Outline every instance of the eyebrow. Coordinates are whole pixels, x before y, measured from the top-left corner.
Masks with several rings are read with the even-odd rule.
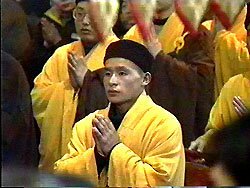
[[[104,70],[106,71],[119,70],[125,70],[130,71],[130,69],[125,66],[118,66],[113,68],[105,67]]]

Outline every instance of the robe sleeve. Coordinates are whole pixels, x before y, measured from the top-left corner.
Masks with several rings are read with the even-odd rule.
[[[215,40],[215,60],[216,64],[215,69],[216,78],[215,87],[215,96],[218,97],[223,86],[230,78],[236,75],[250,70],[250,64],[249,51],[248,51],[246,43],[243,41],[239,41],[237,38],[236,34],[233,33],[229,31],[222,31],[217,34],[217,36]]]
[[[108,176],[114,178],[109,178],[109,186],[137,186],[141,187],[145,186],[176,185],[183,186],[184,178],[184,163],[182,170],[178,169],[181,165],[180,164],[183,159],[180,159],[180,156],[185,156],[179,154],[183,152],[183,149],[181,137],[181,130],[180,125],[177,126],[169,132],[169,127],[174,124],[176,124],[176,121],[168,121],[168,123],[164,122],[158,127],[154,130],[156,131],[152,133],[152,139],[148,146],[145,149],[145,156],[141,157],[136,153],[122,143],[119,144],[112,150],[110,158]]]
[[[229,80],[223,87],[218,98],[217,99],[211,110],[209,118],[208,123],[205,130],[207,131],[212,129],[216,130],[224,128],[225,126],[237,118],[237,115],[234,109],[233,102],[233,98],[235,91],[235,90],[240,89],[235,84],[239,85],[234,81],[237,81],[236,77],[234,77],[230,79]]]
[[[34,114],[41,132],[41,139],[39,150],[41,155],[40,166],[41,169],[45,169],[47,170],[51,168],[54,162],[64,155],[66,152],[67,145],[70,139],[72,127],[74,120],[76,108],[77,100],[77,94],[74,99],[74,90],[70,83],[68,76],[67,69],[67,61],[65,61],[65,56],[62,49],[58,49],[52,57],[48,60],[43,69],[34,82],[35,85],[31,93],[32,99],[32,103]]]
[[[93,183],[97,185],[98,183],[98,176],[96,163],[94,151],[94,142],[92,137],[93,136],[88,134],[92,132],[91,127],[92,129],[91,119],[92,121],[93,116],[87,116],[86,118],[76,124],[73,129],[72,136],[70,143],[68,145],[68,153],[66,154],[59,160],[55,163],[54,168],[55,173],[60,174],[66,174],[81,177],[88,180]]]

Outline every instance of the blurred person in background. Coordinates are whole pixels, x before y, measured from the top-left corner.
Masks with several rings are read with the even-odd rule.
[[[73,11],[75,7],[75,0],[68,0],[64,1],[60,0],[51,0],[50,2],[51,8],[45,12],[41,20],[42,32],[43,37],[44,41],[44,46],[47,48],[54,48],[54,50],[63,45],[72,42],[72,34],[75,33],[75,29],[73,16]]]
[[[1,121],[2,129],[1,133],[2,141],[2,166],[10,165],[14,166],[18,166],[26,168],[36,168],[38,164],[39,155],[38,154],[38,130],[34,123],[32,109],[29,84],[28,84],[26,76],[20,63],[9,54],[1,50]]]
[[[26,68],[30,62],[30,58],[31,58],[34,51],[34,47],[29,32],[27,22],[27,17],[24,11],[20,5],[15,1],[14,0],[6,1],[8,0],[3,0],[1,5],[1,22],[2,26],[1,31],[1,49],[10,54],[17,60],[21,63],[24,69],[26,70]]]
[[[45,11],[46,12],[50,7],[50,0],[16,0],[23,8],[26,14],[30,16],[31,15],[37,18],[41,18]]]
[[[211,168],[211,177],[213,181],[215,186],[250,186],[249,174],[246,172],[250,169],[250,128],[249,124],[250,120],[250,116],[249,114],[244,117],[242,117],[238,120],[229,124],[229,125],[215,133],[209,140],[209,145],[213,148],[210,152],[213,157],[213,164]]]
[[[183,138],[185,147],[189,146],[192,140],[203,134],[213,102],[214,97],[213,92],[214,64],[213,58],[211,56],[212,51],[210,47],[211,39],[211,35],[210,30],[201,24],[199,30],[203,34],[198,38],[191,37],[184,29],[184,26],[174,11],[173,1],[157,1],[156,9],[153,21],[154,25],[151,29],[152,37],[152,41],[145,44],[156,59],[152,67],[152,82],[149,84],[148,93],[156,103],[168,110],[176,116],[180,122],[183,130]],[[135,35],[131,35],[132,39]]]
[[[103,59],[107,46],[112,42],[118,40],[118,39],[111,30],[103,43],[99,43],[96,33],[91,25],[88,12],[89,10],[89,3],[85,0],[77,1],[77,5],[73,12],[76,30],[81,40],[63,46],[57,49],[53,55],[49,59],[43,68],[42,72],[38,75],[34,81],[34,87],[31,93],[34,112],[34,114],[41,132],[41,137],[39,149],[41,156],[39,165],[39,169],[49,171],[53,170],[53,163],[64,155],[67,151],[67,144],[69,143],[75,119],[78,102],[79,93],[84,92],[88,92],[88,88],[90,87],[94,88],[95,85],[89,84],[87,83],[91,83],[91,73],[97,71],[103,68]],[[90,82],[85,82],[87,77]],[[115,23],[116,19],[112,21]],[[92,101],[95,106],[97,105]]]
[[[1,131],[2,139],[2,166],[9,165],[34,168],[37,167],[39,157],[38,153],[39,131],[34,123],[30,93],[29,95],[30,89],[23,67],[26,67],[29,62],[30,54],[32,50],[31,39],[28,30],[26,16],[20,5],[16,1],[8,0],[2,0],[1,5],[2,26],[1,29],[2,33],[1,40],[1,117],[2,133]]]
[[[222,88],[227,81],[232,77],[238,74],[240,74],[250,70],[250,58],[248,49],[247,44],[248,39],[249,41],[249,36],[247,36],[247,28],[249,25],[249,20],[246,19],[247,11],[247,5],[241,11],[237,17],[236,21],[235,21],[230,29],[225,31],[224,27],[223,29],[217,19],[215,19],[214,27],[212,28],[214,32],[214,48],[215,72],[215,100],[219,95]]]
[[[1,181],[1,185],[5,187],[58,187],[91,187],[92,185],[86,180],[81,179],[77,177],[68,176],[62,175],[57,175],[46,173],[40,172],[37,170],[18,167],[14,167],[10,166],[12,167],[4,167],[2,168]]]
[[[189,149],[196,150],[203,152],[208,137],[212,134],[214,130],[222,128],[226,125],[238,118],[238,109],[235,110],[232,101],[235,101],[234,105],[239,103],[243,108],[245,112],[249,110],[250,93],[249,92],[249,72],[250,68],[249,49],[249,43],[250,35],[247,35],[250,23],[245,20],[246,12],[246,6],[241,12],[236,21],[236,22],[230,31],[223,30],[218,32],[216,40],[217,41],[215,50],[218,62],[221,62],[221,64],[217,64],[217,70],[221,70],[216,73],[220,73],[217,81],[222,78],[227,81],[220,91],[219,96],[216,101],[211,111],[207,126],[205,129],[205,134],[201,136],[191,143]],[[231,79],[227,80],[227,77],[231,75]],[[219,86],[219,82],[215,82],[215,85]],[[239,75],[234,76],[238,71]],[[218,56],[221,55],[221,58]]]
[[[128,9],[128,1],[126,0],[121,0],[119,1],[120,5],[118,15],[117,21],[114,26],[113,29],[114,33],[116,34],[118,38],[122,39],[123,37],[127,32],[135,23],[134,19],[133,19],[131,14],[129,10]]]
[[[46,62],[55,51],[59,47],[72,42],[78,40],[78,38],[76,34],[73,16],[73,10],[75,7],[75,0],[65,0],[67,1],[59,0],[51,0],[49,9],[45,11],[41,17],[36,17],[36,19],[34,15],[28,15],[29,21],[29,28],[32,38],[35,42],[35,53],[34,51],[32,62],[28,68],[29,81],[32,89],[34,87],[33,82],[35,77],[41,72],[43,67]],[[37,3],[36,6],[40,6]]]
[[[175,13],[170,16],[159,34],[154,38],[158,40],[153,47],[148,46],[157,59],[153,71],[153,78],[150,86],[149,93],[155,102],[171,112],[179,119],[183,127],[184,141],[185,147],[189,146],[192,140],[198,137],[204,133],[204,129],[206,125],[212,105],[217,97],[218,85],[223,84],[228,80],[228,76],[242,73],[250,69],[249,53],[246,46],[246,30],[244,27],[244,23],[246,16],[246,7],[243,8],[231,29],[227,31],[222,28],[218,21],[210,20],[206,20],[199,26],[199,32],[203,34],[198,38],[192,38],[184,29],[183,25],[178,18]],[[140,41],[139,31],[133,26],[127,35],[131,40]],[[173,33],[171,28],[175,28]],[[161,54],[157,54],[162,50]],[[178,93],[182,94],[179,97]]]
[[[209,119],[205,130],[205,134],[201,136],[191,143],[189,149],[194,150],[201,152],[206,152],[206,148],[208,139],[217,131],[225,127],[229,124],[235,121],[241,117],[249,113],[250,107],[250,71],[237,75],[229,79],[229,80],[223,87],[220,94],[211,110]]]

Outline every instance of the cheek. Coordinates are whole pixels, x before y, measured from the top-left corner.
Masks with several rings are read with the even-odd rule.
[[[80,29],[80,23],[75,20],[74,22],[75,24],[76,31],[79,31]]]
[[[123,84],[124,88],[125,88],[130,92],[136,91],[140,89],[141,87],[141,80],[127,79],[125,80],[124,80]]]
[[[104,77],[103,79],[103,83],[105,90],[109,85],[109,80],[111,79]]]

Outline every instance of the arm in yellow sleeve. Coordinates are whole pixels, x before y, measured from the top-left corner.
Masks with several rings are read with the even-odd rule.
[[[116,177],[111,179],[110,178],[109,186],[145,186],[176,185],[183,186],[184,182],[184,163],[184,156],[183,152],[182,139],[180,127],[176,127],[169,132],[168,128],[171,126],[171,122],[167,124],[163,123],[152,133],[151,141],[147,144],[141,143],[142,146],[138,143],[138,147],[142,147],[144,146],[143,151],[144,157],[141,157],[125,145],[126,144],[121,143],[116,146],[111,153],[109,165],[109,170],[108,177]]]
[[[238,118],[238,116],[234,108],[233,101],[234,96],[242,95],[242,91],[244,94],[244,88],[242,84],[242,75],[238,75],[229,79],[229,80],[223,87],[220,94],[211,110],[209,119],[208,124],[206,128],[206,131],[210,129],[221,129],[223,128],[230,123]],[[246,93],[243,97],[245,98]]]
[[[247,44],[243,41],[239,41],[237,38],[236,34],[233,33],[229,31],[220,31],[217,35],[216,39],[215,40],[215,64],[216,62],[215,71],[216,75],[215,90],[215,94],[216,98],[219,95],[220,91],[225,83],[232,77],[236,75],[250,70],[250,63],[249,52],[247,48]]]
[[[82,124],[80,122],[75,125],[73,129],[72,137],[70,142],[68,145],[68,153],[66,154],[59,160],[55,163],[54,168],[55,173],[62,174],[67,174],[84,178],[91,181],[92,183],[97,184],[98,182],[98,176],[96,163],[94,151],[94,142],[92,138],[92,135],[88,135],[91,130],[91,126],[89,126],[88,121],[89,123],[91,118],[88,116],[87,120],[83,120]]]
[[[70,139],[73,124],[74,120],[77,102],[77,95],[74,99],[74,90],[70,83],[68,76],[67,67],[67,58],[65,53],[62,48],[59,48],[54,54],[47,62],[44,67],[42,71],[37,77],[34,82],[35,84],[33,90],[31,91],[32,103],[34,114],[41,132],[39,151],[41,155],[40,163],[38,168],[45,170],[51,170],[53,163],[64,155],[66,151],[67,145]]]
[[[67,61],[63,58],[59,56],[66,56],[63,54],[61,49],[55,52],[46,63],[42,71],[36,78],[34,81],[34,87],[31,93],[33,106],[34,114],[38,122],[39,127],[41,127],[43,123],[43,119],[48,112],[52,108],[58,113],[61,105],[62,106],[66,100],[70,100],[68,101],[72,103],[73,100],[74,90],[70,83],[67,70]],[[54,104],[52,104],[55,103],[55,107]],[[57,108],[57,110],[54,109]]]

